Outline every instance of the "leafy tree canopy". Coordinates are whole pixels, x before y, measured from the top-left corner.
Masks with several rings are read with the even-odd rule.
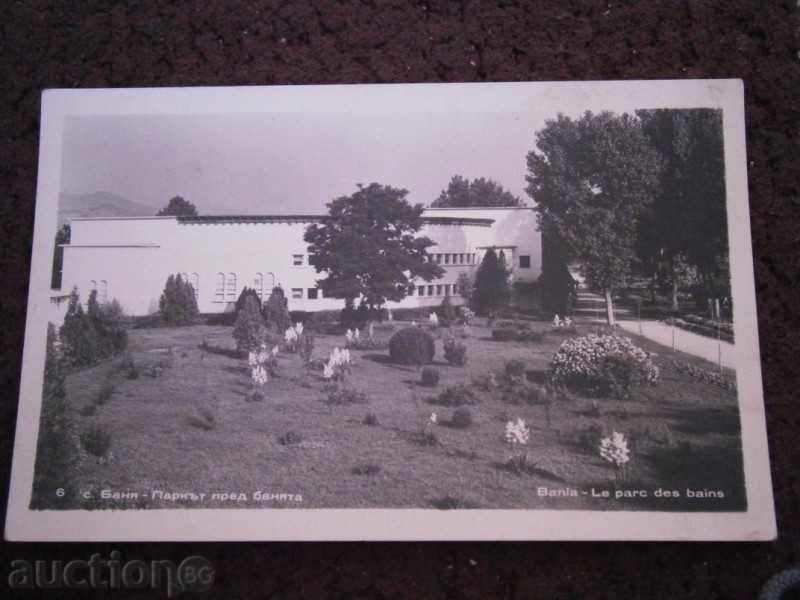
[[[431,207],[512,207],[523,206],[522,200],[505,189],[498,183],[490,179],[481,177],[471,181],[459,175],[454,175],[448,185],[447,189],[442,191],[437,199],[432,203]]]
[[[328,204],[330,218],[323,223],[309,225],[303,238],[309,245],[310,263],[319,272],[328,275],[317,282],[327,297],[344,298],[348,307],[360,296],[369,308],[381,307],[387,300],[400,301],[406,296],[409,285],[415,277],[430,281],[443,275],[443,269],[427,259],[427,249],[435,244],[427,237],[417,235],[423,224],[421,203],[413,206],[406,201],[408,190],[373,183],[361,187],[352,195],[339,197]]]
[[[660,169],[660,159],[643,130],[640,120],[627,114],[619,115],[609,112],[597,114],[586,112],[581,118],[574,119],[560,115],[554,120],[549,120],[536,135],[537,149],[528,154],[527,193],[536,201],[541,228],[553,231],[564,243],[574,257],[581,261],[588,281],[596,287],[605,291],[609,322],[613,322],[611,291],[625,282],[634,259],[640,217],[653,202]]]
[[[157,216],[197,216],[198,212],[194,204],[186,200],[180,196],[175,196],[169,200],[168,205],[157,212]]]

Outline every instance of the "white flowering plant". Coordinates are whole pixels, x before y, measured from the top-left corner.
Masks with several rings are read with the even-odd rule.
[[[630,460],[630,451],[628,446],[628,442],[623,433],[613,431],[611,436],[601,438],[599,448],[600,456],[605,460],[613,465],[618,479],[623,478],[625,467]]]
[[[255,350],[248,353],[248,361],[251,371],[251,379],[253,386],[251,393],[253,397],[263,398],[263,388],[269,381],[276,369],[277,357],[279,350],[277,345],[270,349],[263,343]]]
[[[528,444],[530,437],[530,430],[526,422],[519,417],[515,420],[510,420],[506,423],[505,430],[505,441],[517,450],[506,462],[506,467],[511,471],[517,474],[527,473],[536,466],[530,462],[527,453],[524,449]]]
[[[601,394],[627,398],[632,388],[642,385],[655,385],[658,381],[660,372],[648,353],[634,344],[630,338],[612,334],[599,335],[589,334],[564,341],[552,358],[550,365],[550,377],[553,383],[582,387]]]
[[[338,347],[334,347],[330,354],[328,361],[323,364],[323,378],[329,381],[336,382],[342,382],[346,379],[350,372],[352,363],[351,356],[349,349],[341,349]]]

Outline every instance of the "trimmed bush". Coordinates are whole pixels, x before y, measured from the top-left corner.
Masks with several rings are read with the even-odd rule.
[[[415,327],[411,327],[400,330],[391,337],[389,344],[389,348],[391,360],[396,364],[413,365],[423,365],[430,364],[433,360],[435,353],[435,343],[433,337],[427,332],[420,328]]]
[[[627,398],[632,388],[647,384],[655,385],[659,377],[659,370],[646,352],[634,344],[630,338],[611,334],[601,335],[590,334],[585,336],[570,339],[563,342],[551,360],[550,375],[554,383],[582,387],[604,395]]]
[[[237,318],[243,308],[248,297],[252,298],[256,303],[259,308],[259,313],[261,309],[261,300],[256,290],[245,286],[242,290],[235,304],[234,312]]]
[[[194,287],[179,275],[169,275],[166,282],[164,290],[159,300],[159,311],[164,322],[169,325],[178,326],[190,325],[198,318],[198,310]]]
[[[467,362],[467,348],[465,344],[452,338],[449,338],[444,341],[444,355],[449,364],[456,366],[464,366]]]
[[[504,373],[507,379],[518,380],[524,380],[525,378],[526,365],[522,360],[513,359],[506,362],[504,369]]]
[[[449,295],[445,295],[438,310],[436,311],[438,315],[440,325],[444,327],[448,327],[455,324],[457,317],[456,312]]]
[[[422,385],[432,387],[438,385],[440,379],[440,375],[439,370],[433,367],[426,367],[422,369],[421,376],[421,381]]]
[[[471,411],[468,409],[463,407],[455,410],[452,415],[450,421],[451,426],[458,428],[465,429],[471,426],[473,422],[473,417]]]
[[[436,397],[428,400],[430,403],[445,406],[454,406],[474,405],[480,402],[479,398],[469,386],[460,383],[460,385],[449,387],[444,390]]]
[[[517,330],[510,328],[503,328],[499,329],[492,329],[492,339],[495,341],[515,341],[517,334]]]
[[[369,426],[377,426],[380,424],[377,415],[373,412],[368,412],[362,421],[362,424]]]

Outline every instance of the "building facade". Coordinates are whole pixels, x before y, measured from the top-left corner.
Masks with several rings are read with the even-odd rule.
[[[291,310],[315,311],[343,308],[343,300],[324,297],[316,282],[325,276],[310,265],[308,249],[303,237],[307,225],[329,218],[325,216],[303,215],[81,218],[71,220],[71,242],[64,246],[61,290],[53,292],[53,298],[62,297],[75,287],[84,301],[92,289],[97,289],[99,301],[117,299],[128,314],[137,316],[155,313],[168,275],[179,273],[194,285],[200,313],[222,313],[230,310],[244,287],[254,288],[264,302],[275,286],[283,287]],[[541,240],[533,208],[435,208],[424,211],[424,226],[420,233],[431,238],[437,244],[429,249],[430,260],[437,262],[446,271],[441,278],[432,282],[414,281],[404,301],[389,304],[389,308],[437,305],[449,294],[456,305],[462,301],[457,284],[459,273],[476,271],[487,248],[503,251],[514,281],[535,282],[541,273]]]

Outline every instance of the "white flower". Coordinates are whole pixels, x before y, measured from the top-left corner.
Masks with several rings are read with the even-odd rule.
[[[553,327],[554,327],[558,328],[562,326],[562,323],[560,318],[558,314],[556,314],[553,319]]]
[[[359,329],[355,329],[354,334],[354,340],[356,341],[360,340],[360,331]]]
[[[429,322],[434,325],[438,325],[439,323],[438,315],[434,312],[432,312],[429,316]]]
[[[351,329],[348,328],[345,335],[347,342],[352,342],[354,338],[354,335]]]
[[[394,321],[393,320],[393,314],[391,309],[388,309],[387,312],[387,320],[390,322]]]
[[[505,430],[505,438],[508,443],[513,444],[527,445],[529,438],[530,432],[525,422],[522,418],[519,418],[515,421],[508,421]]]
[[[272,347],[272,352],[271,352],[273,357],[277,356],[279,352],[279,347],[280,346],[276,345]]]
[[[249,366],[254,367],[258,364],[257,355],[257,354],[251,351],[248,356],[248,362]]]
[[[295,332],[297,336],[301,335],[303,333],[304,327],[302,322],[297,322],[299,323],[295,323]]]
[[[334,376],[334,371],[333,367],[330,363],[326,363],[324,366],[323,371],[323,377],[326,379],[330,379]]]
[[[572,323],[572,321],[570,317],[568,316],[566,316],[563,321],[563,325],[568,328],[571,327]]]
[[[430,423],[435,424],[437,423],[438,419],[437,413],[436,412],[432,412],[429,417],[429,419]]]
[[[625,435],[614,430],[611,437],[602,438],[599,449],[601,457],[607,461],[613,463],[616,467],[620,467],[630,461],[630,453]]]
[[[290,344],[296,341],[297,339],[297,333],[294,328],[290,327],[285,332],[285,341]]]
[[[266,384],[269,380],[267,372],[265,368],[260,365],[258,365],[252,368],[252,376],[253,382],[257,385],[262,386]]]

